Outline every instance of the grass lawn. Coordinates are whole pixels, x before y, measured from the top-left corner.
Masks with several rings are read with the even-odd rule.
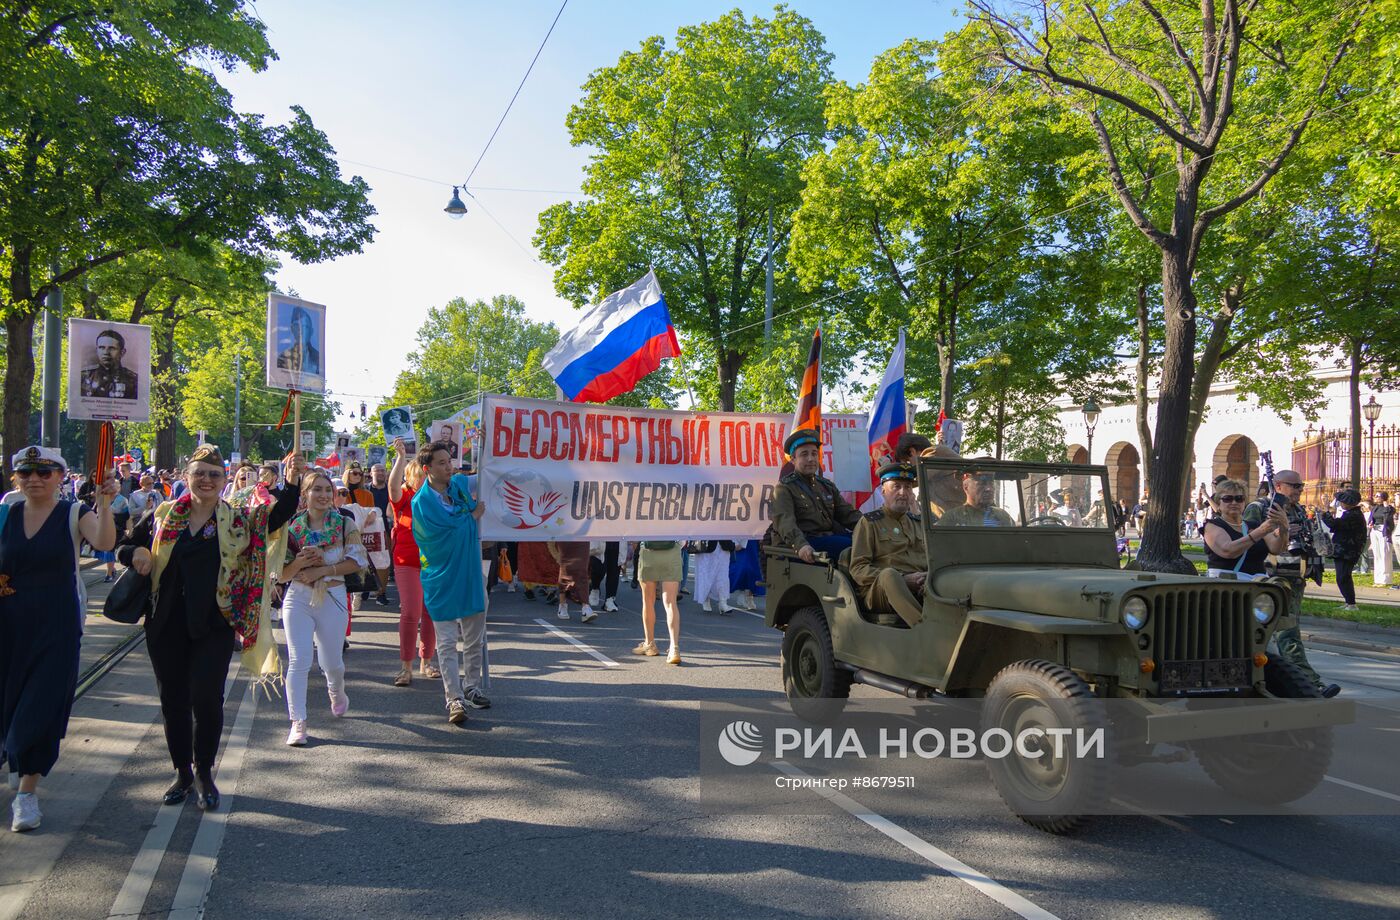
[[[1358,604],[1358,609],[1354,611],[1341,611],[1341,601],[1305,597],[1302,602],[1302,612],[1307,615],[1331,619],[1342,620],[1377,626],[1400,627],[1400,607],[1394,607],[1378,605]]]

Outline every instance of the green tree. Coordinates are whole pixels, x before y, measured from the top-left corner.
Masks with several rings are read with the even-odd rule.
[[[535,241],[547,261],[557,266],[555,284],[560,295],[581,306],[633,282],[654,266],[676,326],[693,348],[688,360],[713,362],[718,406],[734,409],[740,374],[747,360],[761,351],[762,336],[753,334],[763,317],[765,231],[772,213],[777,264],[782,263],[800,193],[802,164],[824,141],[821,91],[829,80],[830,56],[819,33],[807,19],[779,5],[770,19],[747,17],[736,10],[715,21],[679,29],[674,51],[657,35],[590,76],[567,121],[573,145],[593,148],[581,188],[589,200],[555,205],[542,213]],[[777,303],[790,303],[799,295],[786,272],[776,280]]]
[[[1188,461],[1186,438],[1196,360],[1198,308],[1194,277],[1203,244],[1218,221],[1254,200],[1280,170],[1317,114],[1367,90],[1367,75],[1343,66],[1358,30],[1371,11],[1370,0],[1316,0],[1300,4],[1269,3],[1242,5],[1235,0],[1205,0],[1197,7],[1095,0],[1069,8],[1038,3],[1029,14],[1003,14],[988,0],[973,0],[975,17],[995,43],[995,59],[1014,71],[1035,77],[1048,95],[1064,100],[1097,136],[1106,174],[1122,211],[1160,253],[1164,337],[1150,485],[1153,496],[1139,558],[1144,567],[1168,571],[1195,571],[1180,554],[1180,487]],[[1163,168],[1151,170],[1158,180],[1145,190],[1129,183],[1122,162],[1133,152]]]
[[[359,178],[341,181],[328,141],[299,107],[286,125],[264,125],[259,117],[237,114],[213,70],[245,66],[261,71],[272,56],[262,23],[244,0],[130,0],[114,5],[82,1],[12,4],[0,16],[0,272],[0,314],[6,322],[4,442],[11,446],[24,439],[29,422],[34,315],[53,286],[74,284],[95,270],[145,252],[185,251],[201,258],[221,242],[246,255],[283,251],[300,261],[315,261],[358,250],[373,236],[366,184]]]

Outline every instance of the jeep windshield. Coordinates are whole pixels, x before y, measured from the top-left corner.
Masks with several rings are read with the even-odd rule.
[[[921,463],[923,512],[937,518],[936,527],[983,528],[1068,528],[1112,531],[1116,525],[1103,468],[1066,464],[1021,463],[973,459],[969,460],[927,460]]]

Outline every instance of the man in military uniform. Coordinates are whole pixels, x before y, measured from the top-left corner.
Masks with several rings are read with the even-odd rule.
[[[937,522],[937,526],[988,527],[1005,527],[1014,526],[1015,522],[1009,513],[994,504],[995,475],[972,469],[961,472],[961,482],[965,499],[965,504],[947,510]]]
[[[878,470],[884,507],[863,516],[855,526],[849,570],[868,607],[875,613],[894,613],[911,627],[922,620],[921,600],[927,575],[927,560],[923,530],[919,517],[912,513],[915,506],[914,492],[917,476],[913,465],[892,461]]]
[[[1329,698],[1337,695],[1341,689],[1336,683],[1325,684],[1309,663],[1302,640],[1298,620],[1310,565],[1320,567],[1321,561],[1312,544],[1311,530],[1305,511],[1297,500],[1302,496],[1304,485],[1301,475],[1294,470],[1281,470],[1274,475],[1274,487],[1288,521],[1288,546],[1285,552],[1275,556],[1268,569],[1270,575],[1288,590],[1289,612],[1294,625],[1277,631],[1275,635],[1279,655],[1299,668],[1324,696]],[[1261,525],[1269,517],[1273,499],[1266,497],[1247,506],[1242,516],[1246,527],[1252,529]]]
[[[784,450],[791,457],[795,471],[780,480],[773,499],[772,514],[775,542],[795,550],[804,562],[815,562],[815,552],[825,552],[834,557],[851,545],[851,529],[862,516],[842,496],[834,483],[820,475],[820,438],[816,430],[803,428],[792,432],[784,443]]]
[[[116,330],[108,329],[98,334],[95,343],[98,363],[94,366],[84,368],[81,375],[81,396],[133,400],[138,399],[138,379],[136,373],[122,366],[125,350],[124,337]]]

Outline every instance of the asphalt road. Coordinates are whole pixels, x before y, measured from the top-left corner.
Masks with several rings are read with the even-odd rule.
[[[1045,835],[1008,814],[988,784],[971,783],[965,791],[978,805],[961,818],[869,811],[856,791],[833,803],[809,791],[810,815],[707,814],[698,792],[700,706],[707,700],[769,700],[780,694],[778,636],[749,614],[720,617],[683,602],[683,666],[629,654],[640,635],[637,593],[623,589],[622,609],[588,625],[556,621],[554,608],[512,594],[493,594],[489,636],[494,706],[459,728],[446,723],[440,683],[418,677],[407,690],[391,686],[397,663],[396,614],[375,608],[357,614],[348,663],[349,715],[332,720],[319,673],[310,679],[311,745],[289,749],[284,702],[252,695],[238,674],[230,681],[224,754],[218,775],[226,807],[214,814],[159,806],[159,796],[170,780],[148,661],[140,647],[79,701],[59,767],[41,790],[46,824],[32,835],[0,833],[0,918],[99,918],[111,916],[517,918],[640,917],[1220,917],[1318,918],[1394,917],[1400,909],[1400,817],[1103,817],[1069,838]],[[1371,704],[1400,711],[1400,661],[1318,650],[1312,654],[1319,669]],[[1394,813],[1396,802],[1350,788],[1360,805]],[[882,697],[857,686],[856,697]]]

